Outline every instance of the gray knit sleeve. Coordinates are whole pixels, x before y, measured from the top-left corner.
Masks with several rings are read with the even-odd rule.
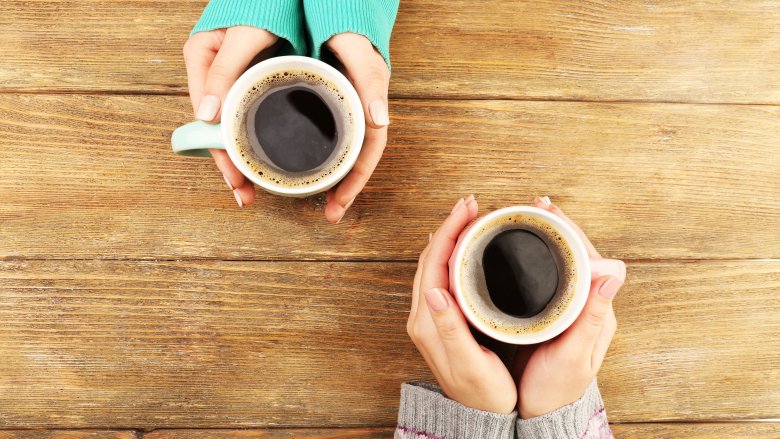
[[[467,407],[445,397],[437,386],[419,382],[402,384],[401,399],[397,426],[395,432],[395,439],[472,439],[476,438],[493,439],[511,439],[515,436],[513,429],[516,418],[516,412],[509,414],[502,414],[487,412]]]
[[[608,439],[613,438],[608,422],[602,399],[595,380],[588,388],[581,398],[573,403],[541,416],[526,420],[518,418],[516,428],[518,439]]]

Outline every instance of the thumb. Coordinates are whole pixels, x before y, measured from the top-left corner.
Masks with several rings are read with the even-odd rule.
[[[199,104],[196,117],[201,120],[209,122],[216,121],[221,115],[221,107],[228,92],[240,75],[245,71],[252,60],[263,50],[271,46],[277,40],[274,35],[262,29],[245,26],[230,27],[226,32],[224,40],[208,71],[201,100]]]
[[[592,345],[598,338],[603,326],[608,312],[610,311],[613,299],[624,282],[621,278],[613,276],[604,276],[597,279],[592,283],[589,297],[582,312],[571,328],[579,342]]]
[[[446,291],[440,288],[433,288],[425,292],[425,299],[442,345],[450,361],[460,359],[466,361],[481,353],[481,349],[471,333],[464,317],[451,295]]]
[[[380,128],[389,125],[388,96],[389,81],[390,77],[389,69],[384,59],[367,38],[361,35],[346,33],[334,37],[334,52],[343,65],[360,98],[365,114],[366,124],[372,128]]]

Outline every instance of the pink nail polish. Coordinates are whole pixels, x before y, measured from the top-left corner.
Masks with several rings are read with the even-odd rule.
[[[458,201],[455,205],[451,211],[451,214],[454,214],[460,207],[464,202],[465,200],[462,198],[458,200]]]
[[[623,283],[620,279],[616,277],[610,276],[608,280],[602,284],[598,292],[600,296],[608,300],[612,300],[615,296]]]
[[[377,100],[372,102],[369,106],[369,112],[371,117],[374,124],[381,127],[389,125],[389,116],[388,112],[387,107],[384,102],[380,100]]]
[[[244,204],[237,190],[233,190],[233,194],[240,209],[244,207]]]
[[[425,292],[426,302],[431,310],[435,312],[439,312],[443,311],[447,309],[449,305],[447,300],[440,290],[436,288],[433,288]]]
[[[201,100],[196,117],[200,120],[205,121],[212,121],[215,117],[219,109],[220,103],[220,98],[216,96],[210,95],[205,95]]]
[[[232,192],[235,189],[231,183],[226,176],[223,175],[224,180]]]

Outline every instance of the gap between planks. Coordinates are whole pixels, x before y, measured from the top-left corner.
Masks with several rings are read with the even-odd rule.
[[[444,96],[424,96],[409,94],[395,94],[390,91],[389,100],[451,101],[495,101],[518,102],[583,103],[606,104],[653,104],[719,106],[751,106],[780,107],[780,103],[754,102],[732,102],[684,100],[625,99],[582,99],[547,97],[523,97],[513,98],[509,97],[459,94]],[[188,96],[187,92],[153,90],[143,91],[118,89],[114,90],[73,90],[63,89],[59,90],[19,89],[0,89],[0,95],[6,94],[11,95],[15,94],[24,95],[73,95],[96,96]]]

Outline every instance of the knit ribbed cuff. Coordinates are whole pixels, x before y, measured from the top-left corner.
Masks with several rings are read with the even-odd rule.
[[[517,437],[525,439],[573,439],[608,438],[612,437],[602,399],[598,389],[596,380],[588,388],[581,398],[573,403],[541,416],[525,420],[517,418]]]
[[[467,407],[445,397],[437,386],[424,383],[415,382],[402,385],[398,423],[395,438],[423,438],[470,439],[475,438],[494,439],[513,439],[513,429],[517,413],[503,414],[487,412]]]
[[[199,32],[242,25],[255,27],[264,29],[287,41],[286,47],[281,48],[279,54],[290,54],[305,55],[307,51],[304,29],[303,14],[300,0],[211,0],[204,10],[200,19],[193,29],[191,35]]]
[[[318,59],[321,55],[321,46],[333,36],[340,33],[349,32],[360,34],[366,36],[376,48],[390,67],[390,58],[389,49],[391,32],[397,13],[399,0],[304,0],[304,6],[306,21],[312,44],[312,56]]]

